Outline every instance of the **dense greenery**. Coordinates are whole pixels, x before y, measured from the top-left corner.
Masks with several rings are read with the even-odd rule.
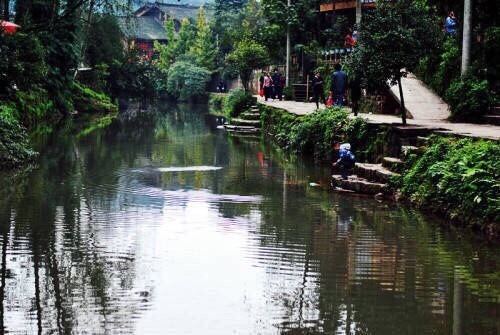
[[[445,214],[452,219],[472,225],[477,224],[484,228],[498,230],[496,226],[500,220],[500,202],[498,198],[500,191],[499,175],[500,167],[500,146],[495,141],[447,138],[434,137],[430,146],[421,157],[412,156],[407,163],[407,168],[402,174],[398,185],[403,193],[419,206],[432,209]]]
[[[449,105],[451,113],[450,119],[454,121],[467,121],[471,122],[478,121],[482,115],[486,114],[493,99],[489,92],[488,83],[485,79],[481,81],[476,77],[468,73],[466,76],[457,78],[452,82],[450,86],[446,91],[445,97]]]
[[[484,0],[478,0],[473,3],[473,23],[471,55],[472,63],[465,78],[461,81],[461,27],[459,22],[459,31],[457,36],[445,36],[444,33],[440,34],[442,41],[435,49],[429,51],[422,59],[415,72],[424,82],[449,103],[452,112],[451,121],[463,121],[476,122],[481,121],[481,115],[488,111],[488,106],[482,105],[478,113],[478,102],[471,102],[469,107],[467,101],[460,102],[465,97],[462,93],[468,89],[474,90],[473,94],[468,96],[474,101],[480,97],[486,97],[485,101],[491,104],[498,103],[498,84],[499,64],[496,58],[500,51],[500,29],[498,25],[498,16],[491,14],[498,12],[498,6],[494,1]],[[446,1],[431,1],[430,11],[442,15],[453,9],[458,14],[463,10],[462,3],[450,3]]]
[[[332,151],[331,147],[334,142],[349,141],[355,150],[362,150],[368,144],[366,140],[368,135],[366,122],[361,118],[349,119],[349,113],[343,109],[338,107],[328,107],[311,114],[300,116],[294,115],[282,110],[269,107],[266,107],[262,114],[262,118],[265,130],[273,135],[280,145],[295,152],[308,155],[312,155],[317,159],[324,159],[328,158]]]
[[[168,82],[167,83],[166,90],[178,100],[183,101],[191,101],[206,95],[205,87],[210,78],[210,73],[205,68],[197,66],[185,61],[178,61],[171,65],[167,73]]]
[[[19,165],[22,160],[34,157],[25,134],[44,123],[52,124],[77,111],[81,112],[104,112],[115,111],[116,107],[107,96],[95,92],[86,87],[87,85],[100,92],[109,94],[112,86],[107,83],[110,73],[109,69],[115,67],[117,62],[123,61],[123,46],[116,20],[111,14],[116,12],[118,4],[105,1],[99,3],[71,0],[54,2],[43,0],[36,2],[21,0],[15,2],[15,17],[10,17],[21,27],[13,34],[0,33],[0,112],[2,137],[0,145],[0,154],[2,158],[2,167],[11,167]],[[94,70],[85,79],[79,75],[78,68],[81,64],[94,66]],[[4,17],[9,17],[11,7],[7,6],[1,10]],[[18,135],[12,136],[18,130]]]
[[[365,78],[369,86],[378,87],[386,85],[387,80],[400,87],[402,123],[406,124],[404,100],[401,88],[401,78],[406,76],[408,72],[413,71],[423,56],[435,49],[438,44],[437,36],[439,36],[438,28],[424,8],[413,1],[405,0],[399,0],[394,2],[381,2],[373,12],[366,15],[360,33],[363,37],[353,53],[350,63],[350,68],[357,78]]]
[[[191,22],[187,19],[183,19],[178,33],[175,32],[174,18],[170,17],[165,21],[168,43],[166,44],[155,43],[155,47],[158,51],[158,59],[154,61],[154,65],[159,69],[158,84],[158,88],[165,91],[172,97],[178,100],[184,101],[193,100],[206,97],[206,87],[215,68],[215,59],[217,51],[211,29],[205,16],[203,7],[199,9],[198,19],[196,25]]]
[[[113,113],[118,111],[117,107],[106,94],[98,93],[79,84],[75,82],[74,87],[74,98],[73,100],[75,108],[78,112],[100,114]]]
[[[29,146],[26,130],[14,117],[8,117],[13,114],[13,110],[7,110],[9,106],[0,106],[0,169],[16,167],[34,158],[37,154]]]
[[[237,43],[233,51],[226,56],[226,60],[228,64],[236,69],[242,81],[245,91],[249,91],[250,87],[249,85],[252,75],[253,70],[260,68],[266,65],[268,61],[268,52],[265,46],[251,40],[246,39]]]
[[[252,105],[255,103],[254,99],[251,94],[241,89],[236,90],[232,90],[229,94],[225,95],[222,105],[222,109],[227,117],[237,117],[241,113],[247,110]]]

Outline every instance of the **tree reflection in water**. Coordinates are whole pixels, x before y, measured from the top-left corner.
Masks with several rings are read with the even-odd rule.
[[[134,333],[139,320],[150,311],[159,309],[174,310],[185,302],[159,296],[163,285],[154,275],[162,270],[181,282],[189,280],[175,272],[167,240],[156,246],[156,227],[173,229],[172,215],[192,211],[203,211],[199,218],[211,234],[235,243],[244,257],[238,262],[248,264],[248,278],[238,278],[250,287],[260,287],[259,291],[246,291],[242,306],[231,306],[229,312],[238,308],[248,313],[236,321],[253,328],[229,329],[240,333],[305,334],[410,334],[488,332],[497,330],[498,289],[497,248],[481,245],[436,227],[431,219],[392,204],[378,203],[366,198],[329,194],[325,189],[309,187],[310,182],[327,184],[329,171],[286,154],[268,142],[231,136],[216,130],[217,123],[195,106],[162,106],[157,113],[144,106],[124,114],[108,128],[82,137],[77,124],[44,138],[46,147],[36,168],[0,176],[0,231],[2,246],[0,293],[0,325],[3,332],[52,333]],[[168,167],[211,166],[224,168],[211,171],[170,171]],[[156,321],[151,329],[166,331],[170,325]],[[184,229],[189,229],[191,217],[176,223]],[[190,287],[172,287],[162,292],[189,291]],[[222,320],[202,319],[216,328]],[[222,256],[205,249],[206,258]],[[231,274],[202,274],[217,279]],[[252,276],[262,281],[252,286]],[[210,287],[217,292],[224,292],[225,288]],[[165,301],[176,306],[157,306]],[[206,328],[206,335],[216,332]]]

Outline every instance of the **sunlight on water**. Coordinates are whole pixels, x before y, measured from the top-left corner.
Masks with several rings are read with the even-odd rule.
[[[212,171],[221,170],[222,168],[223,167],[207,166],[187,166],[185,167],[178,166],[174,167],[162,167],[152,168],[134,169],[134,172],[146,172],[149,170],[157,171],[162,172],[175,172],[196,171]]]

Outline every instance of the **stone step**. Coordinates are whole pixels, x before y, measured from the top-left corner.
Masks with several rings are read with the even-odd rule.
[[[229,131],[228,133],[232,138],[236,138],[240,140],[251,142],[260,142],[261,138],[261,136],[259,132],[258,131],[252,132]]]
[[[260,113],[249,112],[245,112],[241,114],[238,116],[242,119],[249,120],[260,120],[261,115],[260,114]]]
[[[500,106],[495,106],[493,107],[492,107],[487,115],[500,115]]]
[[[399,173],[404,169],[404,165],[405,163],[401,159],[394,157],[383,157],[382,160],[382,166],[383,166],[393,172]]]
[[[227,124],[223,126],[227,131],[232,132],[246,133],[250,134],[251,133],[255,133],[260,132],[260,128],[255,127],[251,126],[245,126],[237,125]]]
[[[418,136],[417,135],[416,142],[417,146],[428,146],[429,144],[429,139],[428,137]]]
[[[387,184],[381,183],[371,182],[363,178],[353,175],[349,176],[347,180],[342,179],[341,175],[332,175],[332,187],[338,187],[344,190],[348,190],[363,194],[373,194],[373,195],[381,193],[384,194],[390,194]]]
[[[500,125],[500,115],[494,114],[488,114],[482,116],[482,121],[487,124],[494,125]]]
[[[260,120],[250,120],[239,118],[232,118],[231,120],[231,124],[235,125],[244,126],[251,126],[253,127],[260,126]]]
[[[255,106],[253,106],[250,108],[250,112],[256,113],[260,113],[260,111],[259,107]]]
[[[352,172],[358,176],[358,177],[367,179],[368,181],[380,183],[387,183],[393,177],[398,175],[397,173],[393,172],[386,168],[381,164],[360,163],[356,163],[354,168]]]
[[[434,129],[423,126],[413,125],[409,125],[405,126],[394,126],[393,128],[400,138],[414,138],[418,136],[424,137],[428,136],[433,133]]]

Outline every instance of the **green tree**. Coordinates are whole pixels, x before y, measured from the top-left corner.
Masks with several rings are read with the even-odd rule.
[[[261,67],[267,64],[269,57],[268,51],[266,47],[253,40],[246,39],[237,43],[233,51],[226,56],[226,60],[228,64],[236,69],[242,82],[245,91],[249,92],[249,85],[252,75],[252,71]]]
[[[294,0],[289,8],[287,5],[287,0],[262,0],[261,4],[264,17],[270,22],[266,27],[259,27],[262,31],[263,37],[262,42],[270,49],[270,55],[273,60],[282,61],[285,55],[287,25],[290,24],[290,32],[292,45],[300,44],[307,45],[313,41],[323,44],[328,40],[321,38],[322,32],[320,28],[320,21],[318,17],[318,1],[314,0]]]
[[[160,70],[166,72],[174,61],[177,56],[177,44],[175,32],[175,28],[174,21],[173,17],[168,17],[164,24],[166,30],[167,38],[167,44],[161,44],[155,41],[155,47],[158,52],[158,59],[156,60],[156,64]]]
[[[361,38],[357,47],[354,51],[349,65],[355,76],[367,79],[369,86],[384,86],[388,80],[392,85],[398,84],[400,94],[402,122],[406,126],[406,112],[401,83],[401,79],[416,68],[422,58],[438,46],[439,28],[434,22],[433,17],[427,13],[424,7],[407,0],[399,0],[395,2],[381,2],[373,12],[365,15],[360,34]]]
[[[74,79],[73,74],[77,64],[77,58],[79,47],[77,35],[80,24],[80,19],[77,12],[83,3],[77,0],[71,0],[56,2],[45,0],[36,1],[26,0],[16,1],[16,22],[20,24],[25,31],[37,36],[45,47],[46,53],[45,61],[48,66],[48,71],[45,85],[56,105],[58,111],[68,112],[72,109],[71,102],[71,84]]]
[[[193,44],[196,37],[196,26],[190,22],[187,18],[184,18],[181,23],[181,26],[176,38],[175,47],[175,55],[179,56],[180,55],[187,54]]]
[[[116,19],[113,15],[105,14],[103,15],[97,15],[93,17],[93,23],[88,37],[89,41],[85,57],[89,65],[93,67],[99,64],[105,64],[109,65],[118,60],[122,60],[124,51],[120,28]]]
[[[206,91],[206,85],[210,78],[210,73],[204,68],[195,65],[190,62],[184,61],[177,61],[171,65],[168,71],[167,91],[177,99],[183,101],[188,101],[204,95]]]
[[[195,60],[198,65],[205,68],[209,70],[213,69],[215,65],[215,59],[217,52],[216,46],[213,43],[211,31],[210,27],[206,21],[204,13],[203,7],[200,7],[198,18],[197,26],[196,35],[191,46],[190,45],[189,54],[193,56]]]

